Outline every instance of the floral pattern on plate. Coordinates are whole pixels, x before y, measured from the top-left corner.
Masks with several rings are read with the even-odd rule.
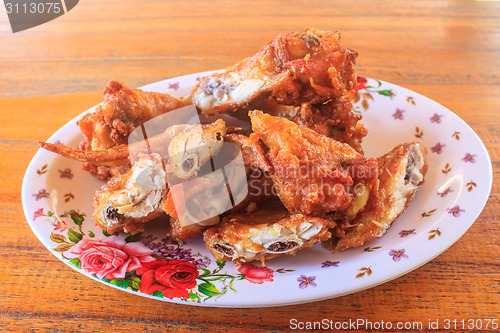
[[[265,267],[256,263],[236,264],[216,262],[200,239],[178,242],[166,236],[165,221],[153,221],[142,234],[132,235],[117,233],[110,235],[97,228],[92,221],[92,195],[103,183],[81,170],[80,164],[41,150],[36,154],[27,170],[23,183],[22,198],[26,219],[35,234],[52,253],[82,274],[106,284],[135,294],[160,300],[201,305],[247,307],[285,305],[325,299],[365,289],[407,273],[433,258],[460,238],[476,219],[486,202],[491,186],[491,163],[486,149],[474,132],[452,112],[427,98],[401,87],[378,80],[360,77],[358,86],[352,94],[355,111],[363,114],[363,122],[370,132],[363,143],[367,156],[379,156],[389,151],[398,143],[419,140],[428,147],[429,170],[424,184],[407,210],[394,224],[385,236],[362,247],[332,254],[318,244],[293,256],[274,259],[267,262]],[[163,81],[143,87],[144,90],[164,92],[179,96],[188,94],[198,78],[209,73],[200,73]],[[76,147],[81,137],[75,126],[79,116],[64,126],[50,138],[50,142],[62,141]]]

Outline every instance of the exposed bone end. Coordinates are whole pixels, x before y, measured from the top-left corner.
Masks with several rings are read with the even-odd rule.
[[[109,233],[120,231],[135,233],[143,231],[143,224],[163,213],[161,207],[166,196],[166,174],[162,158],[157,154],[140,155],[139,159],[128,173],[112,179],[98,191],[94,194],[94,205],[95,211],[93,216],[96,224]]]
[[[216,259],[220,261],[232,260],[238,262],[250,262],[256,260],[264,260],[284,255],[295,255],[297,251],[311,247],[318,241],[325,240],[331,236],[328,230],[331,222],[322,218],[306,216],[301,214],[291,215],[285,211],[285,217],[278,212],[269,213],[266,217],[260,210],[253,214],[235,214],[226,216],[220,224],[209,229],[204,234],[205,243]]]
[[[167,172],[172,173],[177,177],[183,179],[188,179],[196,175],[202,166],[221,151],[226,133],[225,121],[220,119],[211,124],[205,125],[194,124],[186,127],[174,136],[168,147],[168,153],[169,161],[166,167]]]
[[[370,196],[367,207],[352,220],[348,221],[343,230],[335,230],[333,237],[322,244],[333,253],[342,251],[349,248],[360,246],[374,239],[382,237],[386,233],[393,223],[406,209],[420,187],[423,183],[428,167],[427,160],[427,151],[424,145],[418,142],[411,142],[396,146],[392,151],[378,159],[379,165],[379,190]]]

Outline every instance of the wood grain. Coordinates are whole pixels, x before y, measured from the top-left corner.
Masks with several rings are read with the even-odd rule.
[[[321,0],[306,3],[301,1],[170,1],[111,1],[83,0],[69,13],[51,22],[23,32],[12,34],[5,11],[0,8],[0,124],[0,168],[4,176],[0,178],[1,213],[0,232],[0,330],[8,332],[27,331],[68,331],[103,332],[107,331],[244,332],[278,332],[290,330],[290,320],[306,321],[364,319],[371,321],[422,321],[425,325],[430,320],[500,318],[499,296],[500,142],[500,2],[472,1],[358,1],[350,3]],[[371,289],[334,299],[300,305],[259,309],[226,309],[197,307],[160,302],[128,294],[93,281],[70,269],[47,251],[36,238],[25,221],[20,200],[20,189],[26,167],[38,148],[34,140],[45,139],[78,114],[101,101],[103,87],[110,78],[118,78],[133,87],[175,76],[223,67],[251,54],[277,34],[310,27],[342,31],[344,45],[359,51],[358,72],[362,75],[378,78],[404,86],[439,102],[460,116],[478,133],[490,153],[494,170],[494,182],[489,202],[478,219],[461,239],[437,258],[407,275]]]

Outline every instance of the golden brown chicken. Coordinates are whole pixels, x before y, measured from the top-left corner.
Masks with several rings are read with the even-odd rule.
[[[339,252],[352,247],[360,246],[374,239],[382,237],[387,231],[395,220],[402,214],[413,198],[416,192],[423,183],[428,166],[426,160],[426,149],[421,143],[413,142],[396,146],[392,151],[378,159],[379,167],[379,185],[377,191],[371,195],[365,208],[352,220],[343,221],[332,231],[333,237],[322,244],[332,252]]]
[[[110,233],[121,231],[132,233],[137,233],[143,231],[145,223],[163,214],[162,205],[167,193],[167,183],[164,162],[160,155],[154,153],[149,155],[141,155],[139,159],[127,173],[113,178],[94,194],[94,209],[93,220],[102,229]]]
[[[83,139],[80,144],[80,149],[90,151],[103,151],[118,145],[127,143],[127,137],[136,127],[157,116],[191,103],[188,99],[179,99],[167,94],[152,92],[145,92],[139,89],[130,89],[120,82],[112,79],[107,85],[104,91],[104,102],[98,106],[94,112],[86,114],[78,123],[83,135]],[[126,166],[113,167],[115,166],[98,165],[85,162],[83,168],[102,180],[106,180],[115,175],[122,173],[127,170]]]
[[[331,233],[327,230],[335,224],[331,220],[299,214],[292,214],[282,207],[274,207],[267,209],[262,209],[252,213],[233,213],[225,216],[219,224],[208,229],[204,234],[204,240],[207,247],[218,261],[232,260],[238,262],[248,262],[256,260],[262,261],[284,255],[294,255],[300,250],[309,248],[318,242],[329,238]]]
[[[214,74],[204,79],[194,88],[192,102],[207,115],[224,112],[247,105],[251,102],[271,96],[280,103],[288,105],[299,105],[303,103],[321,103],[331,99],[343,96],[356,86],[356,77],[354,69],[355,60],[357,56],[356,52],[342,47],[340,43],[340,34],[336,32],[328,32],[310,29],[299,32],[293,32],[285,35],[281,35],[266,45],[256,54],[226,69],[224,73]]]
[[[298,108],[297,112],[291,120],[301,126],[304,126],[314,130],[319,133],[334,139],[343,143],[347,143],[358,152],[362,154],[363,152],[361,145],[362,139],[366,136],[367,131],[361,123],[362,116],[352,110],[352,105],[350,101],[344,98],[340,98],[335,100],[331,100],[325,103],[314,105],[307,103],[302,104],[300,108]]]
[[[108,232],[122,231],[136,233],[143,230],[143,224],[164,213],[162,206],[167,196],[169,173],[173,177],[185,176],[186,174],[195,175],[201,167],[220,151],[225,129],[224,121],[219,120],[211,124],[177,125],[172,126],[158,137],[166,140],[168,150],[163,147],[163,151],[168,151],[168,156],[163,156],[155,152],[147,154],[139,153],[138,159],[127,173],[116,176],[109,181],[99,190],[94,194],[94,222]],[[163,142],[156,137],[151,139],[148,148],[154,151],[159,151]],[[181,167],[180,172],[177,168],[169,169],[168,164],[173,165],[178,163]],[[182,164],[191,158],[194,162],[189,162],[189,168],[183,168]],[[160,147],[154,147],[157,143]],[[169,162],[166,166],[165,161]]]
[[[129,168],[139,154],[157,153],[167,161],[169,161],[170,168],[177,176],[185,177],[187,173],[195,173],[209,158],[211,150],[220,151],[222,142],[226,133],[226,127],[223,120],[219,119],[212,123],[203,125],[195,124],[189,125],[183,124],[171,126],[161,133],[142,141],[138,141],[129,145],[125,144],[120,144],[104,150],[96,151],[80,150],[60,144],[55,144],[46,142],[38,141],[39,145],[45,149],[65,157],[99,166],[107,166],[111,167],[122,166]],[[186,162],[190,165],[189,169],[182,168],[182,164]]]
[[[329,138],[311,129],[299,125],[289,120],[265,114],[259,111],[250,111],[250,116],[252,120],[253,137],[260,138],[269,149],[267,156],[272,168],[271,175],[280,200],[289,211],[308,215],[312,214],[317,215],[334,211],[339,211],[347,209],[353,210],[352,215],[363,208],[369,195],[375,187],[377,180],[378,165],[376,159],[370,158],[365,158],[348,145]]]

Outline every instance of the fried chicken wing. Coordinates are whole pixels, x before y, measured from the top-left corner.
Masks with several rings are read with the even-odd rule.
[[[139,159],[127,173],[113,178],[94,194],[94,198],[93,205],[95,210],[93,216],[94,222],[100,227],[110,233],[121,231],[133,233],[138,233],[144,230],[144,223],[149,221],[163,214],[162,205],[167,193],[165,168],[163,160],[160,155],[154,153],[149,155],[141,155]]]
[[[195,172],[203,164],[208,160],[210,155],[209,151],[216,153],[221,149],[220,145],[226,132],[225,122],[220,119],[210,124],[176,125],[171,126],[161,133],[146,140],[135,142],[129,145],[125,144],[116,145],[105,150],[95,151],[77,149],[59,144],[37,141],[42,148],[68,158],[100,166],[125,166],[129,167],[136,157],[140,154],[146,154],[152,152],[160,154],[165,160],[170,162],[172,171],[178,176],[186,176],[186,172]],[[180,169],[180,167],[187,159],[190,166],[189,170]],[[192,158],[192,162],[188,161]]]
[[[185,129],[173,137],[168,147],[168,153],[169,159],[166,167],[168,172],[172,172],[176,176],[182,179],[187,179],[197,174],[200,168],[215,155],[219,153],[223,147],[224,135],[226,135],[226,128],[223,119],[219,119],[213,123],[206,125],[195,124],[191,125],[185,125]]]
[[[376,185],[378,165],[376,159],[365,158],[348,145],[329,138],[311,129],[299,125],[287,119],[276,117],[257,111],[250,111],[250,115],[254,132],[253,136],[260,138],[269,149],[267,156],[272,168],[271,175],[279,197],[281,201],[288,210],[308,215],[312,214],[319,215],[323,213],[348,209],[352,206],[358,207],[360,202],[366,202],[366,198]]]
[[[237,144],[241,150],[245,165],[254,167],[263,171],[270,171],[270,166],[269,161],[268,161],[263,148],[259,141],[254,138],[256,137],[249,137],[242,134],[237,134],[228,134],[224,137],[225,141]]]
[[[367,131],[361,123],[362,116],[360,114],[353,112],[351,102],[343,97],[335,100],[331,100],[325,103],[314,105],[307,103],[303,103],[291,120],[301,126],[304,126],[312,129],[319,133],[341,142],[348,144],[362,155],[363,151],[361,146],[362,138],[367,135]]]
[[[232,260],[238,262],[248,262],[256,260],[262,261],[284,255],[294,255],[300,250],[308,248],[320,241],[331,237],[328,228],[332,226],[332,221],[323,218],[307,216],[302,214],[291,214],[284,208],[262,209],[252,213],[235,213],[225,216],[219,224],[208,229],[204,234],[204,240],[207,247],[218,261]]]
[[[207,115],[224,112],[246,105],[250,102],[272,96],[280,103],[290,105],[299,105],[305,102],[312,103],[319,103],[342,96],[356,86],[356,78],[354,67],[357,52],[341,47],[339,32],[328,32],[311,29],[299,32],[294,32],[284,35],[280,35],[261,49],[258,53],[226,69],[224,73],[214,74],[203,79],[193,90],[193,103]]]
[[[158,153],[138,153],[138,159],[127,173],[114,177],[94,194],[94,204],[95,212],[93,217],[97,225],[111,233],[118,231],[132,232],[134,233],[142,231],[144,223],[164,213],[162,206],[167,196],[167,186],[169,172],[176,176],[184,176],[187,170],[183,170],[179,175],[176,168],[170,170],[163,160],[183,164],[182,156],[189,158],[196,158],[196,163],[190,163],[188,171],[194,174],[215,154],[220,150],[219,144],[225,133],[225,121],[219,120],[211,124],[199,125],[174,125],[161,134],[160,138],[169,138],[168,151],[163,145],[166,140],[151,139],[148,144],[138,142],[135,146],[131,146],[132,152],[138,152],[142,145],[150,150],[157,151],[161,149],[169,154],[166,158]],[[198,145],[211,147],[208,152],[189,142],[195,137]],[[157,143],[161,147],[154,147]]]
[[[360,246],[374,239],[382,237],[387,231],[395,220],[402,214],[413,198],[416,192],[423,183],[428,166],[426,160],[426,149],[421,143],[414,142],[397,145],[392,151],[378,159],[379,167],[379,189],[370,196],[366,208],[355,217],[353,221],[348,221],[345,226],[339,225],[333,232],[333,237],[322,244],[332,252],[339,252],[348,248]]]
[[[137,127],[146,121],[172,110],[186,105],[191,102],[187,99],[179,99],[167,94],[152,92],[145,92],[139,89],[130,89],[120,82],[112,79],[107,85],[104,91],[104,102],[97,107],[96,111],[85,115],[78,123],[83,135],[83,139],[80,144],[80,149],[88,151],[102,151],[120,144],[126,144],[128,135]],[[112,175],[116,174],[112,166],[102,165],[96,165],[85,161],[83,168],[99,178],[105,180],[109,179]]]

